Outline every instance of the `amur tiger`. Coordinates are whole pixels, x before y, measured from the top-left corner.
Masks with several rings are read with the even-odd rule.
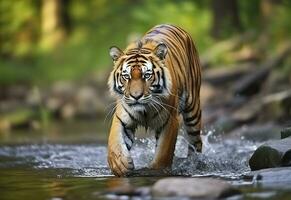
[[[194,145],[197,152],[202,152],[201,127],[200,89],[201,81],[201,69],[198,54],[190,35],[185,31],[179,27],[173,25],[163,24],[154,27],[150,30],[138,41],[131,44],[123,51],[114,46],[110,48],[110,54],[114,63],[114,68],[109,77],[108,84],[112,94],[116,97],[117,103],[115,112],[113,116],[108,143],[108,163],[113,173],[118,176],[125,176],[129,171],[134,169],[134,164],[130,155],[130,151],[133,144],[135,131],[138,126],[142,126],[155,132],[156,144],[155,156],[150,166],[153,169],[160,169],[171,167],[179,128],[182,121],[182,118],[189,140],[189,144]]]

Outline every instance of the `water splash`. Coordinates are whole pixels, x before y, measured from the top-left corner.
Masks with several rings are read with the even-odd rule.
[[[202,137],[203,143],[203,150],[202,154],[198,153],[192,153],[190,157],[187,157],[189,144],[183,130],[181,130],[177,140],[175,151],[175,155],[172,168],[172,174],[177,175],[202,176],[222,176],[228,178],[236,178],[249,171],[248,160],[253,152],[259,144],[254,142],[248,141],[243,139],[239,140],[227,139],[223,139],[219,136],[215,135],[215,130],[210,130],[205,132]],[[154,138],[146,138],[135,144],[132,150],[132,155],[134,159],[135,165],[139,168],[147,167],[154,156],[154,152],[155,142]]]
[[[0,148],[0,168],[23,167],[28,167],[38,169],[54,169],[59,170],[66,169],[66,175],[71,176],[107,176],[111,174],[107,164],[106,156],[107,152],[106,146],[101,146],[96,144],[76,145],[46,144],[41,144],[37,145],[5,146]],[[182,129],[177,141],[172,170],[172,174],[180,175],[203,176],[221,176],[233,178],[249,171],[247,162],[251,154],[256,148],[258,144],[245,140],[223,140],[213,134],[213,131],[208,131],[204,134],[203,139],[204,145],[202,154],[193,153],[190,157],[187,158],[188,144],[184,134]],[[136,168],[140,168],[147,167],[154,155],[155,143],[155,139],[151,137],[144,139],[140,139],[136,141],[131,152]]]

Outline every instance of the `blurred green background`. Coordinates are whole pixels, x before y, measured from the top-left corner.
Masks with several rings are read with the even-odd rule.
[[[141,35],[155,25],[162,23],[171,23],[182,27],[192,34],[201,55],[219,40],[226,39],[235,35],[252,31],[256,36],[263,34],[268,34],[268,42],[267,51],[272,51],[276,45],[290,37],[291,27],[291,11],[290,0],[254,0],[250,1],[238,0],[205,1],[199,0],[178,0],[174,1],[166,0],[88,0],[84,1],[78,0],[2,0],[0,6],[0,59],[0,84],[29,83],[46,84],[51,81],[67,79],[78,79],[101,69],[108,68],[111,64],[108,55],[108,47],[114,44],[124,48],[130,39]]]
[[[83,0],[1,0],[0,7],[0,132],[14,128],[34,128],[47,127],[52,119],[66,119],[77,118],[110,120],[113,106],[112,101],[108,95],[106,83],[108,75],[112,68],[112,64],[108,54],[108,49],[112,44],[124,49],[128,43],[140,37],[148,30],[157,24],[168,23],[180,26],[186,30],[192,35],[199,52],[203,69],[203,76],[212,84],[210,90],[202,89],[202,96],[220,98],[219,93],[213,94],[217,86],[211,73],[219,75],[210,69],[227,68],[222,74],[247,75],[252,73],[261,66],[273,60],[268,60],[277,55],[284,46],[290,45],[291,25],[291,4],[289,0],[182,0]],[[276,80],[283,84],[274,89],[265,90],[259,94],[278,92],[285,90],[291,82],[291,63],[290,56],[284,56],[284,62],[271,69],[271,87]],[[247,94],[245,99],[251,100],[250,96],[255,93]],[[223,83],[226,79],[222,76],[219,83]],[[232,77],[229,85],[235,85]],[[208,104],[207,98],[203,103],[208,106],[212,101]],[[243,69],[242,65],[247,63],[248,67]],[[276,115],[267,119],[277,119]],[[287,118],[291,111],[287,111]]]

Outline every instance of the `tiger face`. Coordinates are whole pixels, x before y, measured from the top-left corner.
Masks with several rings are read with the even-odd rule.
[[[109,78],[108,84],[111,91],[122,103],[127,105],[130,108],[134,110],[142,110],[146,108],[155,97],[164,98],[168,96],[171,90],[171,79],[170,74],[165,64],[164,60],[167,54],[167,46],[161,42],[152,50],[149,48],[141,48],[136,48],[128,50],[125,53],[115,46],[110,48],[110,56],[112,57],[114,64],[114,69]]]

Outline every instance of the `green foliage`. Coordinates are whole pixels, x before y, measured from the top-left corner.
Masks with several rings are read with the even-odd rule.
[[[33,43],[35,42],[35,38],[38,31],[38,27],[39,21],[37,16],[38,16],[37,4],[32,0],[25,0],[21,1],[17,0],[15,1],[1,1],[0,8],[0,26],[1,30],[0,32],[1,50],[0,55],[7,55],[13,54],[13,56],[20,57],[32,53]]]
[[[176,2],[170,1],[159,1],[159,3],[153,3],[156,2],[152,0],[150,1],[146,1],[135,9],[133,11],[132,17],[137,20],[134,24],[134,30],[143,33],[152,27],[158,24],[167,23],[174,24],[182,27],[190,33],[193,37],[198,46],[198,50],[204,49],[211,44],[211,38],[208,33],[210,28],[211,19],[211,15],[209,9],[202,9],[197,5],[190,1],[180,1]]]
[[[213,21],[212,14],[211,0],[203,1],[182,0],[178,1],[164,0],[114,0],[110,1],[104,0],[69,0],[66,9],[69,15],[69,28],[63,40],[54,47],[46,47],[42,45],[42,11],[43,1],[25,0],[6,1],[0,1],[0,84],[12,84],[18,82],[37,83],[41,84],[60,79],[78,79],[100,69],[110,68],[112,64],[108,54],[108,49],[112,44],[124,49],[128,41],[142,35],[153,26],[162,23],[169,23],[178,25],[191,33],[200,53],[208,51],[215,41],[210,34]],[[265,30],[271,37],[270,47],[274,48],[278,42],[283,41],[290,36],[291,28],[290,22],[291,14],[290,3],[286,0],[276,9],[276,13],[272,16]],[[255,30],[260,34],[262,30],[260,11],[260,0],[248,1],[238,0],[240,18],[244,31]],[[233,38],[233,33],[226,31],[226,35]]]
[[[240,13],[239,13],[244,29],[254,29],[261,28],[260,23],[260,15],[259,17],[260,9],[260,1],[262,0],[253,0],[250,2],[251,1],[240,0],[238,2],[240,10]]]
[[[280,42],[281,40],[290,39],[291,31],[291,25],[290,21],[291,17],[291,8],[290,4],[288,8],[288,6],[281,6],[276,9],[276,15],[273,16],[270,20],[270,21],[269,31],[273,40],[273,42]]]

